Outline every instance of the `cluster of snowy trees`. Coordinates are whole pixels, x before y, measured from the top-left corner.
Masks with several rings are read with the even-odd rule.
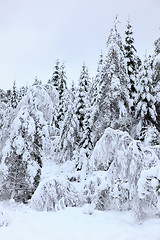
[[[31,198],[31,205],[37,209],[45,209],[49,210],[62,208],[66,206],[81,206],[88,203],[94,208],[102,210],[113,209],[135,209],[137,216],[160,213],[160,164],[160,139],[159,135],[160,129],[160,37],[154,42],[155,49],[152,55],[146,56],[143,61],[139,58],[134,45],[134,40],[131,22],[127,23],[124,42],[118,31],[118,22],[116,18],[107,40],[105,55],[101,52],[96,75],[91,81],[87,66],[83,64],[77,87],[73,82],[71,89],[67,88],[67,79],[64,65],[57,60],[51,79],[45,84],[36,78],[32,86],[23,87],[18,90],[14,81],[12,90],[5,92],[1,89],[0,96],[1,100],[0,105],[0,200],[13,199],[18,202],[27,203]],[[47,177],[42,174],[43,166],[48,162],[59,166],[59,175],[54,177],[54,173]]]

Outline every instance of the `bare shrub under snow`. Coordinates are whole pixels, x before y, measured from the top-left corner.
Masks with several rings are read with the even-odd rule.
[[[59,177],[60,178],[51,178],[43,180],[39,185],[33,196],[31,200],[31,207],[37,210],[48,210],[46,211],[55,210],[59,210],[69,206],[72,207],[78,206],[80,203],[80,201],[78,197],[78,193],[76,191],[74,187],[70,182],[63,178]]]

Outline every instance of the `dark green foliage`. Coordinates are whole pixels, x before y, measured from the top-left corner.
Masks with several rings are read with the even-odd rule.
[[[16,108],[18,103],[18,94],[16,84],[14,80],[13,87],[11,93],[11,97],[10,102],[11,100],[11,106],[12,108]]]

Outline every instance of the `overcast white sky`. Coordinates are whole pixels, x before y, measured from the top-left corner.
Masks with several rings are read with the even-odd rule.
[[[20,86],[33,83],[35,76],[46,83],[52,74],[54,65],[57,58],[65,62],[68,82],[73,80],[77,81],[79,77],[82,65],[84,61],[88,67],[91,77],[95,74],[101,49],[105,50],[106,41],[116,15],[117,13],[120,21],[119,30],[122,36],[125,30],[126,23],[129,15],[132,22],[135,40],[135,45],[141,57],[143,56],[147,48],[149,54],[153,51],[153,41],[157,39],[160,35],[160,0],[0,0],[0,88],[7,89],[11,88],[15,79],[17,86]]]

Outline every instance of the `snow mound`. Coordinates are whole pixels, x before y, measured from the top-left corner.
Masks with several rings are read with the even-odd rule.
[[[141,211],[143,207],[143,212],[147,215],[153,216],[154,215],[160,215],[160,166],[155,166],[157,167],[151,167],[151,168],[147,170],[143,170],[141,173],[141,175],[138,181],[138,192],[141,203],[145,202],[145,206],[144,204],[141,204]],[[148,210],[149,208],[149,212]]]
[[[4,211],[3,207],[0,205],[0,227],[4,226],[8,226],[8,225],[10,221],[8,214]]]
[[[61,177],[57,177],[59,178],[51,178],[43,180],[39,185],[37,189],[32,197],[31,202],[31,207],[35,209],[40,211],[44,210],[49,211],[54,210],[56,211],[62,209],[69,206],[72,207],[78,206],[80,203],[80,201],[78,197],[78,193],[76,191],[74,187],[70,182],[65,179]]]
[[[130,143],[131,143],[132,139],[127,132],[123,132],[119,130],[114,130],[110,128],[105,129],[105,133],[103,135],[96,144],[93,153],[91,157],[92,166],[93,170],[96,170],[107,171],[114,160],[118,158],[119,154],[119,149],[121,152],[125,152]]]
[[[100,171],[105,173],[105,177],[104,186],[99,188],[99,191],[93,193],[96,197],[96,208],[104,210],[127,210],[132,209],[136,213],[137,217],[141,217],[146,213],[150,215],[151,206],[147,203],[156,199],[156,209],[158,209],[159,201],[157,195],[151,199],[151,196],[153,196],[152,191],[154,194],[159,187],[152,184],[159,184],[160,180],[158,175],[151,176],[158,173],[154,169],[160,165],[159,156],[159,147],[157,146],[156,148],[152,147],[143,146],[139,141],[133,140],[127,132],[123,132],[119,130],[114,130],[109,127],[101,138],[97,143],[94,149],[93,153],[91,157],[91,167],[93,171]],[[140,197],[144,193],[145,183],[149,184],[150,183],[149,189],[146,190],[150,192],[150,195],[143,198],[143,202]],[[140,174],[145,170],[146,170],[149,177],[149,183],[147,179],[143,178],[144,174]],[[137,181],[141,178],[142,179],[139,183],[139,185]],[[144,183],[141,187],[140,186],[140,182]],[[155,211],[155,215],[158,213]]]

